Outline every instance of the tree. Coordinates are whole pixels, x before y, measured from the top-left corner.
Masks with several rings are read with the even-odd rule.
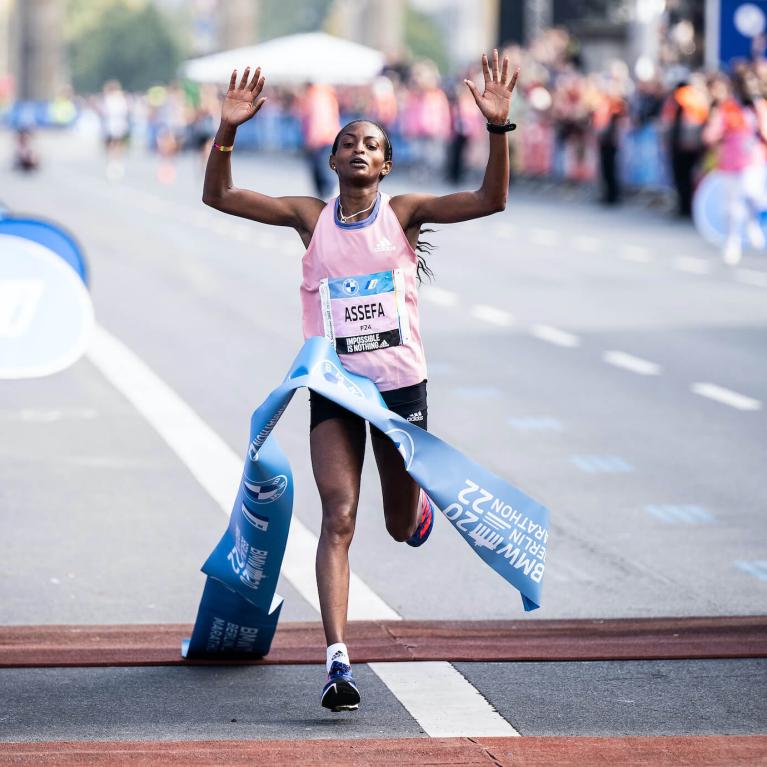
[[[101,13],[81,26],[77,35],[70,44],[70,63],[74,88],[80,92],[97,92],[108,79],[117,79],[129,91],[144,90],[153,84],[167,82],[175,78],[181,58],[181,50],[167,20],[153,4],[139,4],[123,0],[101,3]]]

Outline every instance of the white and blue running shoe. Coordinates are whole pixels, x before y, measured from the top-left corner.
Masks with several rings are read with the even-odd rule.
[[[321,705],[335,712],[357,710],[360,702],[360,694],[352,675],[350,666],[339,661],[333,661],[321,696]]]

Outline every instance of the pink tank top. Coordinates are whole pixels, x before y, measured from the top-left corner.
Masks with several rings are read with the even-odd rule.
[[[420,383],[426,378],[426,362],[420,335],[416,271],[417,257],[389,203],[390,196],[380,192],[378,199],[368,219],[352,224],[342,224],[336,216],[338,197],[329,202],[321,212],[310,243],[303,258],[303,281],[300,289],[304,337],[324,336],[333,342],[343,365],[348,371],[370,378],[382,392]]]

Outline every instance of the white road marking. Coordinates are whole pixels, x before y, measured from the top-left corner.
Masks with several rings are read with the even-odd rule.
[[[113,386],[124,395],[159,434],[225,514],[229,515],[240,483],[244,461],[163,381],[132,351],[102,327],[96,326],[87,356]],[[294,513],[281,572],[307,602],[319,612],[319,603],[314,574],[314,560],[318,538],[296,518]],[[350,577],[349,620],[397,620],[402,618],[353,572]]]
[[[514,236],[516,230],[514,225],[506,223],[502,223],[495,226],[495,233],[497,237],[504,238],[510,238]]]
[[[488,399],[488,398],[500,396],[501,392],[497,387],[489,386],[467,386],[463,387],[458,387],[454,389],[454,393],[458,396],[464,399]]]
[[[513,323],[513,316],[506,311],[492,306],[481,304],[471,307],[471,316],[488,323],[503,327],[510,327]]]
[[[697,275],[704,275],[709,274],[711,270],[711,263],[701,258],[686,256],[680,256],[673,261],[673,266],[676,270]]]
[[[624,260],[636,263],[650,263],[653,259],[649,252],[645,247],[633,245],[625,245],[620,255],[620,257]]]
[[[600,240],[598,238],[587,236],[576,236],[573,241],[573,246],[578,250],[588,253],[593,253],[599,251],[601,244]]]
[[[527,417],[509,417],[508,420],[509,425],[518,430],[523,431],[559,431],[563,430],[563,425],[558,419],[548,416],[529,416]]]
[[[421,294],[424,299],[434,304],[446,307],[452,307],[458,305],[458,294],[452,291],[447,290],[431,285],[426,285],[421,288]]]
[[[429,737],[474,737],[519,736],[518,732],[503,718],[465,677],[449,663],[440,661],[424,662],[410,662],[374,663],[367,664],[398,699]]]
[[[587,473],[627,473],[633,471],[633,467],[623,459],[617,456],[583,455],[571,456],[571,460],[578,468]]]
[[[548,247],[555,246],[559,241],[559,237],[556,231],[548,229],[533,228],[529,230],[529,239],[534,244]]]
[[[577,336],[562,330],[546,325],[534,325],[531,329],[532,335],[541,340],[561,346],[570,348],[574,348],[580,346],[580,340]]]
[[[629,354],[621,351],[606,351],[603,355],[604,361],[614,366],[622,368],[641,375],[659,375],[661,371],[660,365]]]
[[[645,507],[645,511],[664,522],[671,524],[678,523],[692,524],[701,523],[711,524],[716,520],[712,514],[699,506],[691,505],[649,505]]]
[[[767,287],[767,272],[765,272],[749,269],[740,268],[735,271],[735,279],[742,283],[762,287]]]
[[[695,383],[690,387],[693,392],[702,396],[743,411],[750,411],[761,410],[762,404],[760,401],[725,388],[711,383]]]

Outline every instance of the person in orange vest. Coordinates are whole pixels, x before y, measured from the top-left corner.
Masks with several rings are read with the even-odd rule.
[[[627,106],[625,100],[614,85],[609,90],[604,92],[593,114],[592,123],[597,137],[599,150],[600,172],[602,184],[602,202],[608,205],[613,205],[619,203],[621,198],[621,190],[618,175],[618,155],[621,137],[621,125],[627,113]]]
[[[685,78],[678,82],[664,103],[661,116],[677,199],[677,208],[679,216],[688,217],[692,216],[692,202],[695,173],[704,151],[703,130],[709,114],[709,100],[704,88],[694,78]]]
[[[335,177],[330,173],[328,162],[333,142],[341,127],[340,122],[338,100],[332,87],[328,85],[308,83],[300,108],[301,120],[305,151],[308,160],[316,195],[322,199],[326,199],[332,191],[335,184]]]

